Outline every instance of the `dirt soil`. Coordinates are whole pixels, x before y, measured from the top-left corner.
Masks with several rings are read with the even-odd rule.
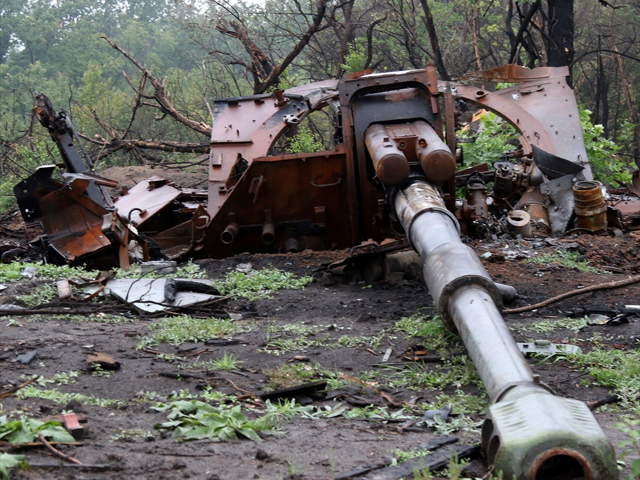
[[[258,396],[267,390],[269,371],[286,364],[307,364],[317,380],[329,373],[362,379],[350,385],[358,391],[332,401],[315,394],[305,400],[319,410],[341,403],[349,407],[372,405],[397,413],[399,406],[415,404],[426,410],[442,392],[453,394],[457,389],[481,398],[483,391],[474,385],[450,385],[441,390],[414,390],[396,386],[379,370],[386,350],[392,349],[388,362],[401,371],[403,363],[428,372],[439,364],[404,361],[400,356],[420,339],[409,338],[393,328],[396,322],[419,311],[430,318],[437,313],[422,279],[395,278],[368,286],[361,282],[351,282],[343,272],[313,273],[321,266],[346,256],[347,251],[282,255],[241,255],[233,258],[197,262],[210,277],[218,279],[241,264],[250,263],[255,271],[268,266],[315,278],[304,290],[280,290],[272,298],[253,301],[233,298],[193,314],[201,317],[230,315],[248,331],[234,336],[229,344],[212,339],[173,346],[167,343],[141,349],[136,346],[153,332],[151,328],[159,319],[143,318],[112,299],[98,300],[97,306],[125,309],[127,323],[103,323],[104,313],[87,314],[79,321],[49,313],[38,316],[17,314],[3,316],[0,344],[0,393],[36,375],[49,379],[63,372],[79,372],[75,381],[50,383],[43,388],[121,401],[114,407],[91,406],[83,402],[58,403],[45,399],[8,397],[2,400],[2,414],[41,418],[72,411],[84,420],[85,435],[77,445],[57,447],[88,467],[73,466],[39,446],[18,449],[34,467],[27,471],[12,470],[12,479],[225,479],[330,479],[362,466],[389,462],[397,450],[408,451],[430,443],[439,436],[432,427],[399,427],[405,420],[328,418],[306,419],[299,415],[282,425],[279,435],[263,435],[263,441],[176,441],[169,432],[154,429],[154,425],[166,421],[166,415],[151,408],[155,402],[169,399],[173,392],[183,391],[197,397],[205,386],[237,398],[248,418],[262,415],[263,403]],[[495,280],[515,287],[521,296],[514,306],[532,304],[570,290],[618,280],[640,274],[640,238],[626,234],[620,237],[583,235],[557,240],[476,242],[472,245]],[[588,352],[596,341],[610,349],[640,349],[640,316],[618,325],[590,325],[577,332],[562,328],[543,334],[523,335],[517,327],[545,320],[562,319],[571,308],[590,306],[620,307],[640,303],[640,284],[594,292],[522,314],[504,315],[518,342],[541,337],[555,342],[577,344]],[[541,363],[539,358],[529,358],[529,364],[558,395],[590,402],[612,393],[563,360]],[[534,253],[553,251],[568,246],[583,253],[593,265],[616,273],[585,273],[556,264],[538,265],[523,262]],[[277,355],[265,349],[270,341],[297,339],[294,327],[287,334],[285,325],[314,327],[306,345]],[[615,448],[625,437],[613,427],[626,412],[608,408],[594,414]],[[86,368],[87,353],[107,353],[121,364],[111,375],[97,375]],[[33,292],[44,283],[35,279],[5,284],[2,301],[5,305],[19,302],[18,296]],[[222,358],[226,353],[243,361],[235,371],[204,371],[191,366],[196,362]],[[460,444],[478,444],[478,432],[455,433]],[[37,349],[37,356],[28,366],[15,361],[17,355]],[[78,308],[78,302],[51,305],[47,311]],[[481,477],[487,472],[476,461],[469,477]],[[484,412],[474,412],[470,417],[480,423]],[[452,340],[452,352],[462,348]],[[453,419],[461,417],[454,404]]]

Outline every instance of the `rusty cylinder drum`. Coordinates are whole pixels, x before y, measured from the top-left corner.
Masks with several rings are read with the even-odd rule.
[[[408,161],[404,154],[390,138],[390,136],[383,125],[379,124],[373,124],[365,131],[365,142],[373,163],[378,179],[386,185],[398,185],[408,178],[410,171],[410,166]]]
[[[574,201],[574,211],[576,215],[576,220],[575,224],[576,228],[585,229],[595,233],[604,231],[607,226],[607,221],[606,217],[607,207],[603,195],[601,183],[596,181],[577,181],[573,187]]]
[[[449,181],[455,175],[456,169],[456,160],[449,148],[443,141],[431,125],[423,121],[417,121],[413,123],[420,136],[416,145],[416,151],[420,164],[427,179],[437,183],[441,183]]]

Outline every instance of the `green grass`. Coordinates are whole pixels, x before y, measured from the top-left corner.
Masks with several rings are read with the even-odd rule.
[[[581,259],[582,255],[578,251],[558,250],[554,253],[542,253],[528,259],[524,260],[524,263],[530,263],[540,265],[546,265],[554,263],[558,264],[567,268],[574,269],[582,272],[597,273],[605,273],[605,271],[597,268],[590,265],[589,261]]]
[[[139,264],[132,264],[128,270],[117,269],[113,269],[116,279],[134,279],[143,277],[146,278],[181,278],[196,279],[208,278],[206,272],[200,269],[200,266],[194,263],[191,260],[183,265],[177,267],[177,271],[171,274],[154,272],[142,273],[142,266]]]
[[[230,371],[237,370],[241,366],[243,362],[236,356],[232,354],[225,353],[222,357],[217,358],[207,361],[203,361],[197,362],[192,365],[193,368],[198,368],[203,369],[209,371]]]
[[[248,274],[237,272],[228,272],[224,280],[214,282],[221,294],[225,295],[245,298],[251,300],[255,300],[263,298],[271,298],[276,291],[283,289],[302,289],[313,280],[312,277],[303,277],[299,278],[292,273],[286,272],[273,268],[269,268],[258,271],[253,271]]]
[[[59,266],[51,265],[44,265],[32,263],[26,263],[14,262],[7,264],[0,264],[0,282],[16,282],[24,280],[26,277],[21,274],[28,267],[32,267],[36,269],[36,278],[43,279],[57,280],[75,278],[89,278],[97,272],[88,271],[80,267]]]
[[[389,378],[389,385],[395,388],[399,387],[403,387],[415,390],[442,390],[447,387],[454,386],[458,389],[463,386],[468,385],[475,385],[483,389],[483,386],[474,364],[466,355],[459,355],[449,360],[445,360],[442,364],[424,365],[417,364],[413,365],[409,364],[406,368],[387,367],[385,370],[392,372]]]
[[[405,334],[408,338],[419,339],[427,349],[440,353],[450,352],[452,344],[460,344],[460,340],[457,336],[446,329],[439,315],[434,316],[432,319],[428,319],[424,314],[417,313],[409,317],[405,317],[395,323],[395,329]]]
[[[561,329],[566,329],[570,330],[574,333],[577,333],[584,328],[588,326],[588,318],[562,318],[560,319],[547,319],[534,322],[527,325],[520,325],[510,324],[509,328],[513,331],[523,335],[530,333],[549,334]]]
[[[201,319],[184,315],[173,317],[165,317],[148,326],[154,333],[149,337],[143,338],[139,343],[137,348],[143,348],[164,342],[176,346],[188,342],[196,342],[218,338],[228,338],[239,333],[251,330],[249,326],[229,319],[209,318]]]
[[[264,390],[268,391],[291,387],[310,382],[317,377],[317,373],[311,365],[304,363],[286,363],[272,369],[266,369],[262,371],[269,379]]]
[[[109,399],[96,397],[92,395],[88,395],[77,393],[67,393],[61,392],[57,389],[43,390],[31,385],[30,385],[18,391],[15,395],[18,399],[25,399],[32,398],[48,400],[60,404],[66,404],[73,400],[85,405],[98,406],[106,408],[120,408],[126,403],[120,400]]]
[[[33,291],[29,294],[20,296],[19,300],[24,304],[31,307],[44,304],[49,303],[56,299],[58,295],[58,291],[56,285],[52,284],[45,284],[33,289]]]
[[[591,380],[597,385],[609,388],[622,398],[621,407],[632,410],[640,415],[640,400],[638,396],[640,389],[640,350],[618,350],[605,347],[597,347],[587,353],[568,355],[564,357],[578,369],[589,373]]]

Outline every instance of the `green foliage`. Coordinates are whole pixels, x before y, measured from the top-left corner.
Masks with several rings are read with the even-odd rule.
[[[159,411],[168,411],[168,421],[161,424],[157,424],[156,428],[173,430],[173,436],[182,440],[210,439],[216,441],[222,441],[235,440],[241,437],[256,441],[261,440],[256,432],[274,428],[265,418],[252,421],[242,414],[240,405],[225,409],[212,407],[211,405],[195,400],[190,401],[177,401],[157,407]]]
[[[230,371],[238,369],[243,362],[236,356],[232,354],[224,353],[223,357],[217,358],[210,361],[207,365],[210,370],[219,371]]]
[[[202,270],[199,265],[190,260],[188,262],[178,267],[176,272],[171,274],[154,272],[142,273],[142,266],[139,264],[132,264],[128,270],[116,269],[111,269],[117,279],[135,279],[144,277],[145,278],[177,278],[200,279],[208,278],[206,272]]]
[[[465,385],[475,385],[483,389],[482,383],[473,362],[465,355],[459,355],[440,364],[431,366],[421,365],[409,365],[408,368],[398,369],[389,368],[389,370],[395,370],[389,380],[390,385],[396,388],[403,387],[415,390],[443,390],[448,387],[453,386],[459,388]]]
[[[364,39],[362,38],[353,45],[349,45],[349,51],[344,60],[344,62],[341,66],[346,73],[352,73],[364,70],[367,58],[366,47],[364,43]]]
[[[631,472],[627,480],[633,480],[640,479],[640,420],[636,419],[635,420],[627,419],[625,421],[616,424],[615,428],[627,436],[628,438],[619,443],[618,447],[622,449],[622,453],[619,455],[621,460],[630,455],[634,454],[639,457],[631,461]]]
[[[0,182],[0,214],[6,211],[17,207],[17,202],[13,190],[14,186],[18,183],[18,180],[10,176],[9,179]]]
[[[502,160],[503,155],[516,148],[510,142],[516,141],[519,136],[514,127],[493,113],[489,112],[479,118],[480,125],[477,135],[473,138],[466,131],[458,132],[458,137],[464,138],[473,139],[473,143],[465,143],[463,148],[464,150],[464,167],[468,167],[484,163],[488,163],[491,168],[495,162]]]
[[[99,398],[92,395],[86,395],[78,393],[65,393],[55,389],[47,390],[42,390],[32,385],[30,385],[16,392],[15,396],[20,399],[35,398],[48,400],[60,404],[66,404],[73,400],[81,403],[81,404],[97,406],[107,408],[120,408],[125,403],[119,400]]]
[[[36,441],[39,434],[52,441],[65,443],[74,442],[74,438],[69,434],[59,422],[53,420],[45,422],[30,418],[22,418],[19,420],[9,420],[7,416],[0,416],[0,441],[4,441],[13,444],[21,444],[30,443]]]
[[[581,107],[580,112],[580,118],[587,155],[591,165],[594,178],[609,186],[617,186],[618,183],[631,183],[632,178],[629,169],[621,159],[616,155],[622,148],[611,140],[604,137],[604,127],[601,125],[592,125],[590,118],[592,112]]]
[[[298,132],[290,141],[288,149],[290,153],[311,153],[325,150],[323,144],[317,133],[316,135],[307,124],[301,124],[298,128]]]
[[[229,319],[209,318],[194,318],[186,315],[173,317],[165,317],[150,325],[149,328],[154,331],[152,337],[143,339],[139,344],[137,348],[143,348],[163,342],[169,343],[173,345],[179,345],[186,342],[196,342],[216,338],[225,338],[230,337],[238,333],[248,330],[248,327],[240,324]]]
[[[94,108],[101,99],[101,98],[105,96],[109,87],[108,82],[104,81],[102,67],[97,63],[93,61],[90,61],[83,76],[83,86],[80,92],[78,99],[82,104],[90,108]]]
[[[468,394],[458,389],[454,394],[447,394],[443,393],[439,395],[436,400],[431,406],[431,408],[442,408],[448,405],[451,405],[454,413],[465,415],[474,415],[483,413],[489,408],[489,399],[485,391],[480,391],[473,394]]]
[[[296,386],[310,381],[316,377],[316,372],[310,365],[301,363],[286,363],[274,368],[263,370],[263,372],[269,379],[265,389],[270,390],[274,390]]]
[[[8,469],[15,467],[26,469],[30,466],[28,464],[25,460],[25,456],[5,453],[0,453],[0,477],[3,480],[9,480],[9,476]]]
[[[48,303],[52,301],[57,297],[58,291],[56,285],[52,284],[44,284],[35,289],[29,294],[25,295],[21,295],[18,299],[27,306],[33,306],[40,305]]]
[[[222,295],[241,297],[251,300],[256,300],[262,298],[271,298],[272,294],[281,289],[303,289],[306,285],[312,281],[312,277],[305,277],[297,278],[294,274],[273,268],[268,268],[258,271],[253,271],[248,274],[237,272],[229,272],[223,281],[218,281],[214,283]]]
[[[15,282],[24,280],[25,276],[22,273],[26,268],[31,267],[37,271],[36,277],[40,279],[45,279],[56,280],[74,278],[81,278],[90,275],[87,271],[79,267],[60,266],[29,263],[12,262],[8,264],[0,264],[0,282]]]
[[[451,345],[459,342],[458,337],[446,329],[439,314],[430,319],[421,314],[417,313],[409,317],[405,317],[395,323],[395,329],[404,333],[409,337],[421,339],[422,342],[431,350],[442,353],[450,349]]]
[[[604,347],[598,347],[589,352],[571,355],[566,355],[566,359],[575,365],[578,369],[588,372],[597,385],[609,388],[621,397],[623,407],[633,410],[637,413],[640,412],[640,400],[637,395],[640,390],[640,350],[634,350],[623,351]]]
[[[603,271],[595,267],[591,266],[588,260],[584,259],[580,253],[576,251],[562,250],[558,250],[554,253],[543,253],[524,260],[524,263],[531,263],[539,265],[547,265],[551,263],[555,263],[570,269],[575,269],[582,272],[597,273],[603,273]]]
[[[586,318],[572,318],[550,319],[536,321],[526,325],[510,325],[511,329],[521,334],[525,334],[525,332],[530,332],[544,334],[548,334],[564,328],[570,330],[574,333],[577,333],[584,328],[588,326],[588,319]]]

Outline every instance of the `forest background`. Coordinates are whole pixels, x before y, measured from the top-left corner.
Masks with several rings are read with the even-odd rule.
[[[458,79],[471,72],[513,62],[528,67],[569,65],[571,80],[580,104],[590,160],[601,163],[599,177],[611,182],[638,160],[639,126],[636,100],[640,83],[640,47],[636,39],[640,30],[640,0],[567,0],[267,0],[263,3],[191,0],[1,0],[0,13],[0,208],[7,208],[13,201],[13,186],[40,165],[61,160],[47,133],[31,115],[34,92],[45,92],[57,109],[64,108],[74,123],[98,171],[116,165],[192,163],[206,159],[215,98],[261,93],[342,75],[359,70],[390,71],[418,68],[433,62],[441,79]],[[309,132],[312,147],[320,132]],[[494,135],[500,134],[498,127],[487,130]]]

